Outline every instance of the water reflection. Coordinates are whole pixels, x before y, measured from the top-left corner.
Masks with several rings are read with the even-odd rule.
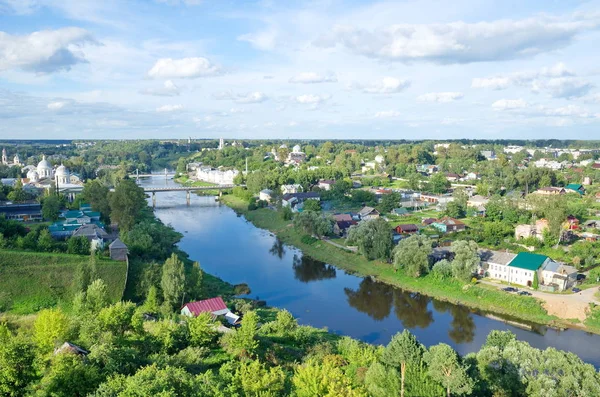
[[[450,324],[451,327],[448,333],[449,337],[456,343],[467,343],[474,340],[476,326],[471,312],[468,308],[441,301],[433,300],[433,308],[438,312],[449,312],[453,318]]]
[[[411,293],[398,289],[394,289],[394,299],[395,313],[397,317],[403,324],[407,328],[417,328],[415,327],[426,328],[433,322],[433,313],[428,309],[430,298],[427,297],[418,293]]]
[[[357,310],[368,315],[375,320],[380,321],[389,316],[391,310],[393,299],[393,288],[389,285],[374,281],[370,278],[366,277],[361,282],[357,291],[348,288],[344,288],[348,303]]]
[[[273,244],[273,245],[269,251],[271,254],[281,259],[285,256],[286,252],[284,243],[278,238],[276,238]]]
[[[332,279],[336,277],[336,269],[332,266],[303,255],[302,256],[294,254],[293,261],[294,278],[304,283],[326,279]],[[271,250],[272,254],[275,245]]]

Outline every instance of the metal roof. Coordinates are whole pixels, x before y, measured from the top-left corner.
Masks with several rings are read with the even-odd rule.
[[[211,313],[223,310],[229,310],[221,297],[216,297],[209,299],[187,303],[182,307],[186,307],[196,316],[204,312],[211,312]]]
[[[548,257],[544,255],[537,254],[526,252],[522,252],[517,255],[507,266],[514,267],[534,271],[539,269]]]

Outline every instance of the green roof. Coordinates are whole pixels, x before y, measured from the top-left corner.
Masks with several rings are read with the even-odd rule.
[[[526,252],[522,252],[517,255],[507,266],[514,267],[534,271],[539,269],[548,257],[544,255],[537,254]]]
[[[582,193],[583,185],[579,184],[569,184],[564,188],[575,191],[581,194]]]

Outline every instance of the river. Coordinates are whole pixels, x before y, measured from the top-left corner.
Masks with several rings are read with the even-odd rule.
[[[477,351],[491,330],[509,330],[535,347],[542,349],[550,346],[575,353],[585,361],[600,368],[600,336],[574,329],[560,331],[543,326],[529,324],[513,325],[462,306],[439,301],[419,294],[410,293],[370,279],[356,276],[303,255],[298,249],[283,244],[270,232],[257,228],[227,206],[217,203],[214,197],[192,195],[191,205],[187,207],[185,191],[157,193],[155,214],[165,223],[171,225],[184,236],[179,245],[194,260],[199,262],[204,270],[233,284],[246,283],[252,288],[249,297],[265,300],[269,306],[287,309],[298,319],[299,323],[327,329],[332,332],[377,344],[387,344],[395,333],[408,328],[426,347],[441,342],[451,345],[461,354]],[[158,177],[140,179],[142,187],[176,185],[173,181]]]

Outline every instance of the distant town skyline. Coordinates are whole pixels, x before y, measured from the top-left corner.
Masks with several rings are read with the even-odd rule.
[[[0,0],[0,139],[141,139],[145,138],[306,139],[600,139],[600,55],[597,50],[600,37],[600,1],[525,2],[483,1],[414,1],[347,1],[135,0]]]

